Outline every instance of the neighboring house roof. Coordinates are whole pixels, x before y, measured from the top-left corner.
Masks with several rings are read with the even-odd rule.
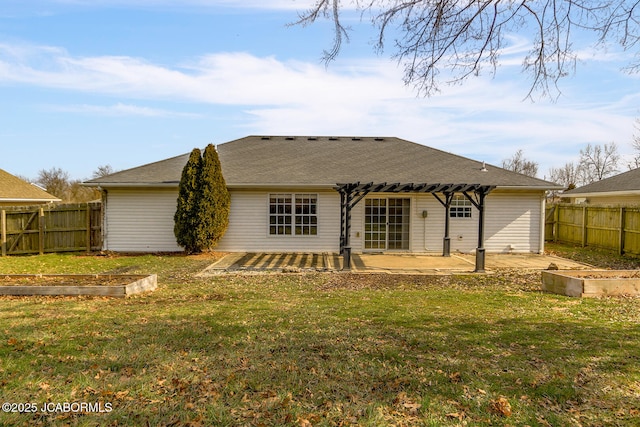
[[[42,203],[60,201],[60,199],[48,193],[40,188],[21,179],[1,169],[0,170],[0,203],[26,203],[24,202]]]
[[[610,196],[635,195],[640,194],[640,168],[597,181],[587,185],[563,192],[562,197],[568,197]]]
[[[371,182],[406,183],[460,183],[490,185],[506,188],[560,189],[558,185],[493,166],[487,164],[483,172],[483,163],[426,146],[394,137],[377,138],[371,137],[320,137],[251,136],[218,145],[217,149],[226,183],[230,187],[280,187],[285,186],[332,187],[339,183]],[[103,186],[176,186],[180,181],[182,170],[189,157],[188,153],[180,156],[123,171],[88,181],[86,185]]]

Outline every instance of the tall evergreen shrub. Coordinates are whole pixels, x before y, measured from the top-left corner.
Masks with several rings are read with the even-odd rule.
[[[215,146],[209,144],[205,149],[203,154],[198,148],[193,150],[187,163],[182,171],[176,212],[174,216],[174,232],[178,244],[184,248],[187,253],[196,253],[213,248],[225,233],[228,225],[230,206],[230,196],[222,172],[221,166]]]
[[[209,249],[215,246],[224,234],[228,226],[230,206],[230,196],[222,173],[221,164],[214,144],[210,144],[204,149],[200,179],[200,194],[198,214],[198,241],[201,249]]]
[[[196,148],[191,153],[188,161],[183,169],[179,186],[179,191],[176,212],[174,216],[174,232],[178,245],[184,247],[186,252],[191,253],[198,252],[198,236],[197,236],[199,200],[200,186],[200,178],[202,167],[202,162],[201,151]]]

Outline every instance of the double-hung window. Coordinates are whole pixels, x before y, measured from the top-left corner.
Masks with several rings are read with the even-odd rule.
[[[450,218],[471,218],[472,206],[471,202],[463,195],[454,195],[451,202],[449,213]]]
[[[280,193],[269,195],[269,235],[317,235],[318,230],[317,215],[317,195],[303,193],[297,194]]]

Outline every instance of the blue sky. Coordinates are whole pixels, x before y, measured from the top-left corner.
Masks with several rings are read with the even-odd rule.
[[[402,67],[390,58],[392,49],[377,55],[372,48],[373,32],[367,22],[352,21],[353,33],[338,59],[327,67],[321,62],[322,50],[330,47],[333,35],[330,23],[289,27],[310,0],[2,0],[0,14],[0,169],[34,179],[40,169],[63,168],[75,179],[87,179],[99,165],[109,164],[118,171],[189,152],[192,148],[224,142],[254,134],[297,135],[396,136],[499,166],[503,160],[522,148],[526,158],[539,163],[539,177],[547,176],[549,168],[579,159],[579,149],[591,144],[617,143],[623,156],[632,154],[631,144],[635,120],[640,114],[640,75],[627,75],[620,70],[632,55],[612,49],[604,51],[581,50],[576,73],[560,82],[561,95],[555,103],[547,99],[525,100],[529,83],[521,72],[521,63],[530,41],[514,33],[495,79],[488,72],[459,86],[443,86],[440,93],[424,99],[402,83]]]

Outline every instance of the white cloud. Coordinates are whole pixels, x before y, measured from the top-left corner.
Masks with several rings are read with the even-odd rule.
[[[548,167],[561,165],[577,156],[586,143],[606,143],[615,141],[622,145],[630,139],[640,88],[626,87],[624,96],[586,102],[580,93],[590,88],[576,86],[556,103],[522,101],[526,91],[513,80],[477,78],[466,81],[464,85],[443,88],[443,93],[430,98],[417,98],[410,89],[402,85],[402,70],[387,60],[342,60],[326,69],[321,65],[298,61],[283,61],[274,56],[258,57],[244,52],[214,53],[171,67],[151,63],[143,59],[123,56],[75,57],[63,49],[47,46],[17,46],[0,44],[0,83],[50,88],[82,94],[116,97],[124,101],[107,107],[88,104],[59,107],[59,111],[68,111],[99,114],[177,117],[181,115],[172,111],[137,106],[141,101],[157,100],[205,106],[221,106],[246,112],[241,119],[228,125],[258,134],[369,135],[397,136],[495,164],[522,148],[528,158],[540,162],[540,175],[547,173]]]
[[[118,103],[110,106],[81,104],[82,105],[49,105],[45,109],[56,112],[67,112],[93,115],[108,116],[134,116],[154,118],[199,118],[203,116],[199,114],[186,113],[167,110],[133,105],[129,104]]]
[[[242,9],[285,10],[303,10],[313,5],[314,0],[48,0],[48,3],[95,7],[97,6],[104,7],[164,7],[203,7],[207,8],[218,7],[226,7]]]
[[[230,105],[264,105],[298,103],[305,103],[319,98],[332,99],[337,102],[357,96],[361,101],[405,93],[403,88],[398,89],[399,76],[394,74],[392,82],[382,81],[393,73],[388,72],[392,67],[381,68],[379,62],[365,62],[351,65],[348,69],[333,68],[327,69],[319,65],[295,61],[282,62],[273,57],[258,57],[245,53],[222,53],[207,55],[183,67],[170,68],[146,62],[142,59],[122,56],[74,57],[62,49],[43,46],[13,46],[0,44],[0,82],[29,85],[91,93],[178,100]]]

